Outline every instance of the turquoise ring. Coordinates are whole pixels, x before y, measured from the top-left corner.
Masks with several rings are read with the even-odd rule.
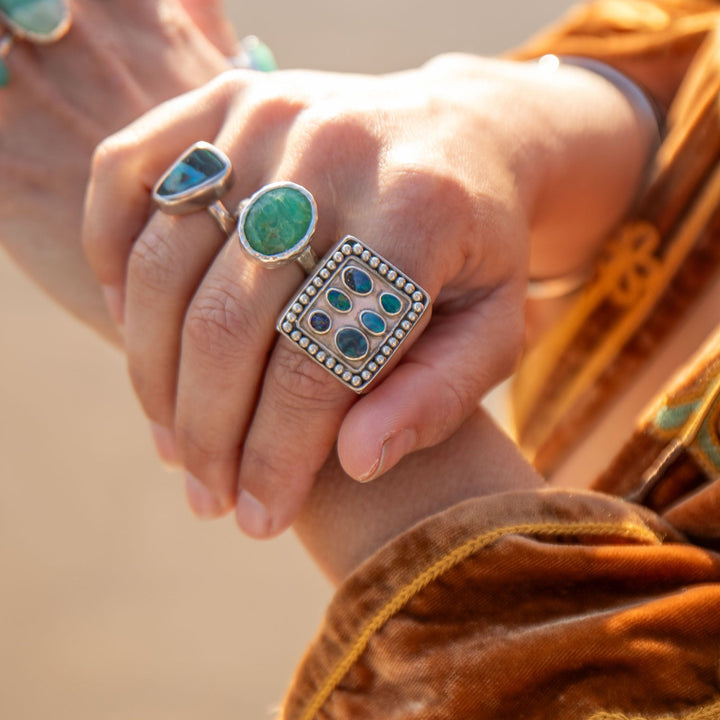
[[[67,0],[0,0],[0,20],[8,32],[0,37],[0,87],[8,84],[10,76],[5,62],[14,40],[20,40],[38,44],[49,44],[57,42],[68,32],[72,23],[72,13]]]
[[[7,85],[9,81],[9,72],[5,60],[9,53],[13,43],[13,38],[12,34],[8,32],[0,37],[0,87]]]

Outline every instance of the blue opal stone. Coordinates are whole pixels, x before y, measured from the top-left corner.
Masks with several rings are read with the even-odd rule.
[[[331,306],[340,312],[345,313],[349,312],[352,308],[352,304],[349,297],[341,291],[333,288],[328,291],[326,296],[328,301]]]
[[[369,348],[369,344],[367,339],[362,332],[354,328],[342,328],[336,335],[335,342],[338,349],[346,358],[353,360],[357,360],[361,359],[367,355]]]
[[[327,333],[331,326],[331,318],[324,311],[314,311],[310,317],[309,322],[310,325],[315,332],[322,334]]]
[[[225,163],[210,150],[206,148],[196,148],[177,163],[158,189],[157,194],[162,197],[171,197],[195,188],[217,177],[224,175],[226,168]]]
[[[380,303],[384,311],[390,315],[395,315],[399,313],[402,308],[402,304],[400,299],[392,293],[383,293],[380,297]]]
[[[387,325],[384,319],[378,314],[372,311],[368,310],[360,313],[360,320],[362,324],[368,331],[374,335],[382,335],[387,330]]]
[[[343,274],[343,280],[346,286],[353,292],[359,295],[367,295],[373,290],[373,282],[369,275],[361,269],[354,267],[348,267]]]

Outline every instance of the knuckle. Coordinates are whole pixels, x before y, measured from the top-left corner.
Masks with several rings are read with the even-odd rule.
[[[173,261],[176,256],[168,235],[148,226],[137,239],[132,248],[128,262],[128,276],[131,282],[136,283],[139,287],[158,292],[167,291],[174,283],[176,263]]]
[[[202,352],[221,361],[236,359],[242,348],[248,345],[248,339],[261,337],[266,333],[259,314],[250,303],[243,303],[233,292],[230,286],[211,285],[201,288],[189,309],[185,320],[184,335],[186,340],[195,348],[200,348]]]
[[[207,432],[201,432],[197,426],[188,419],[176,418],[175,428],[176,441],[182,457],[187,467],[197,476],[201,477],[207,475],[209,469],[217,469],[235,458],[228,453],[226,448],[221,447]]]
[[[291,94],[279,94],[277,89],[273,86],[261,85],[249,90],[246,98],[237,101],[242,103],[242,111],[247,120],[248,131],[262,131],[267,132],[269,128],[278,128],[286,126],[291,123],[306,107],[306,102],[301,98],[296,97]]]
[[[322,161],[327,166],[329,157],[333,164],[350,163],[355,167],[361,167],[369,158],[378,155],[378,141],[375,130],[376,121],[374,115],[361,108],[331,100],[327,100],[310,107],[299,115],[295,128],[296,135],[308,153]]]
[[[276,384],[278,401],[286,408],[305,411],[309,408],[320,409],[331,407],[338,401],[339,391],[345,390],[329,376],[326,370],[310,357],[283,342],[278,345],[275,350],[273,373]]]
[[[127,165],[128,161],[136,151],[131,138],[127,137],[127,131],[122,131],[105,139],[98,144],[93,153],[91,163],[91,174],[93,181],[101,180],[108,176],[114,176]]]

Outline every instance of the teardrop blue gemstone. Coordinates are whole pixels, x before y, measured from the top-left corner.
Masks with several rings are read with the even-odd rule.
[[[390,315],[395,315],[399,313],[402,307],[402,304],[399,298],[393,294],[389,293],[383,293],[380,298],[380,303],[383,309]]]

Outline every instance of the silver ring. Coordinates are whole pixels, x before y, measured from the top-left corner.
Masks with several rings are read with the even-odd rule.
[[[367,392],[389,366],[402,344],[406,342],[430,306],[429,295],[404,273],[355,237],[347,236],[323,258],[280,315],[276,327],[279,332],[345,385],[357,393]]]
[[[0,37],[0,59],[2,60],[6,59],[14,42],[14,37],[11,32],[7,32]]]
[[[215,146],[205,142],[198,142],[185,151],[168,169],[158,181],[153,190],[153,199],[160,209],[167,214],[178,215],[190,213],[206,209],[218,224],[225,234],[230,235],[235,231],[236,217],[219,201],[233,185],[234,179],[231,162],[227,156]]]
[[[297,261],[307,274],[313,272],[318,262],[317,256],[310,246],[317,220],[317,205],[312,195],[305,187],[285,180],[267,185],[239,205],[240,212],[237,225],[239,242],[247,254],[255,261],[271,268],[279,267]]]
[[[38,44],[48,44],[57,42],[67,33],[72,24],[72,12],[68,0],[43,0],[42,3],[22,3],[12,3],[4,9],[0,8],[0,19],[8,28],[15,38]]]
[[[4,87],[9,83],[10,79],[9,71],[5,61],[9,53],[14,41],[12,34],[8,32],[0,37],[0,87]]]
[[[10,76],[6,60],[15,41],[19,39],[38,44],[47,44],[57,42],[67,33],[72,24],[72,13],[67,0],[44,0],[42,4],[32,5],[17,4],[4,10],[0,6],[0,20],[8,29],[0,38],[0,87],[6,86],[10,80]]]

